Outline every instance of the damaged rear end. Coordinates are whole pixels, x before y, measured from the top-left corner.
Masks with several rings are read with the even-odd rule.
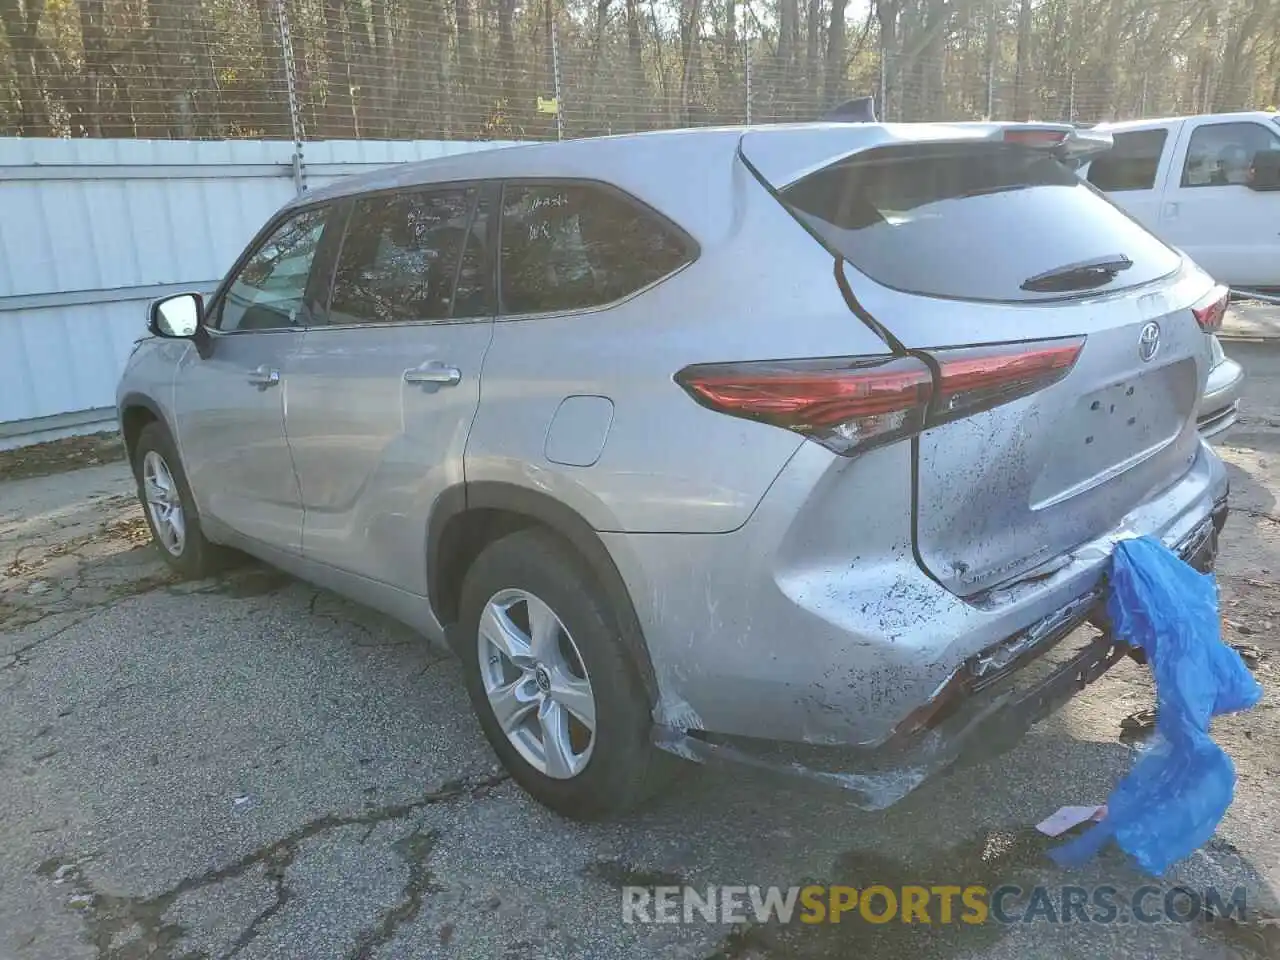
[[[1224,306],[1226,291],[1070,172],[1069,162],[1106,145],[1067,126],[953,125],[827,127],[750,131],[741,139],[740,159],[833,260],[833,276],[856,319],[875,330],[886,344],[883,355],[698,365],[680,372],[678,380],[702,406],[802,433],[835,455],[819,486],[866,482],[855,462],[889,446],[902,451],[903,474],[881,480],[909,486],[909,543],[913,590],[956,633],[942,644],[938,624],[912,627],[906,617],[866,620],[808,599],[819,593],[882,609],[883,600],[857,596],[856,576],[797,590],[777,564],[769,574],[795,602],[854,636],[847,649],[877,664],[876,691],[822,698],[829,711],[857,716],[846,744],[820,733],[799,744],[703,732],[665,731],[666,747],[699,757],[720,756],[823,777],[861,792],[863,806],[883,807],[956,758],[1009,747],[1031,725],[1108,669],[1126,651],[1109,636],[1077,631],[1100,611],[1110,553],[1119,538],[1156,535],[1203,569],[1211,564],[1226,511],[1224,470],[1196,433],[1195,412],[1210,364],[1204,332]],[[856,525],[848,536],[851,567],[860,560]],[[867,644],[882,644],[881,656],[862,653]]]

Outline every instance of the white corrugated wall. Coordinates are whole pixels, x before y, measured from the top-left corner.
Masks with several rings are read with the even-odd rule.
[[[146,304],[157,296],[186,289],[210,290],[263,222],[296,194],[292,143],[284,141],[221,141],[67,140],[0,138],[0,448],[112,424],[115,384],[133,342],[144,333]],[[348,174],[390,164],[500,146],[495,143],[340,141],[305,144],[306,182],[312,188]]]

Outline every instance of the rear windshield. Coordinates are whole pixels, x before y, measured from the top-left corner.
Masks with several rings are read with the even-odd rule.
[[[866,275],[886,286],[921,295],[985,301],[1031,301],[1109,292],[1145,283],[1174,272],[1180,262],[1179,256],[1055,159],[1035,149],[1004,143],[898,145],[871,150],[813,173],[782,192],[783,200],[823,241]],[[1043,276],[1072,265],[1125,262],[1131,263],[1107,277],[1094,274],[1053,284],[1044,284]],[[1026,290],[1023,285],[1037,276],[1043,278]]]

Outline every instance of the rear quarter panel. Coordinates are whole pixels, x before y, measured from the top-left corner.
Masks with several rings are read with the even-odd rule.
[[[795,433],[715,413],[698,406],[672,379],[681,368],[694,363],[887,353],[889,348],[851,313],[834,279],[832,260],[737,161],[731,140],[707,163],[646,171],[647,177],[603,176],[671,218],[695,238],[702,249],[697,261],[640,294],[604,309],[535,318],[499,320],[484,366],[480,408],[467,447],[467,481],[503,481],[540,490],[575,508],[596,530],[624,532],[721,533],[741,527],[802,441]],[[548,427],[566,397],[608,397],[614,415],[596,461],[587,467],[552,463],[546,456]]]

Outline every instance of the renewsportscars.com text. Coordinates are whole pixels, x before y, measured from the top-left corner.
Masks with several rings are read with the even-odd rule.
[[[1246,918],[1246,895],[1243,886],[1225,892],[1212,887],[1197,890],[1190,887],[1145,885],[1128,891],[1110,885],[1023,888],[1012,884],[989,888],[980,885],[826,886],[761,887],[753,886],[627,886],[622,889],[622,918],[624,923],[839,923],[844,922],[926,924],[1044,923],[1071,924],[1185,923],[1204,918]]]

